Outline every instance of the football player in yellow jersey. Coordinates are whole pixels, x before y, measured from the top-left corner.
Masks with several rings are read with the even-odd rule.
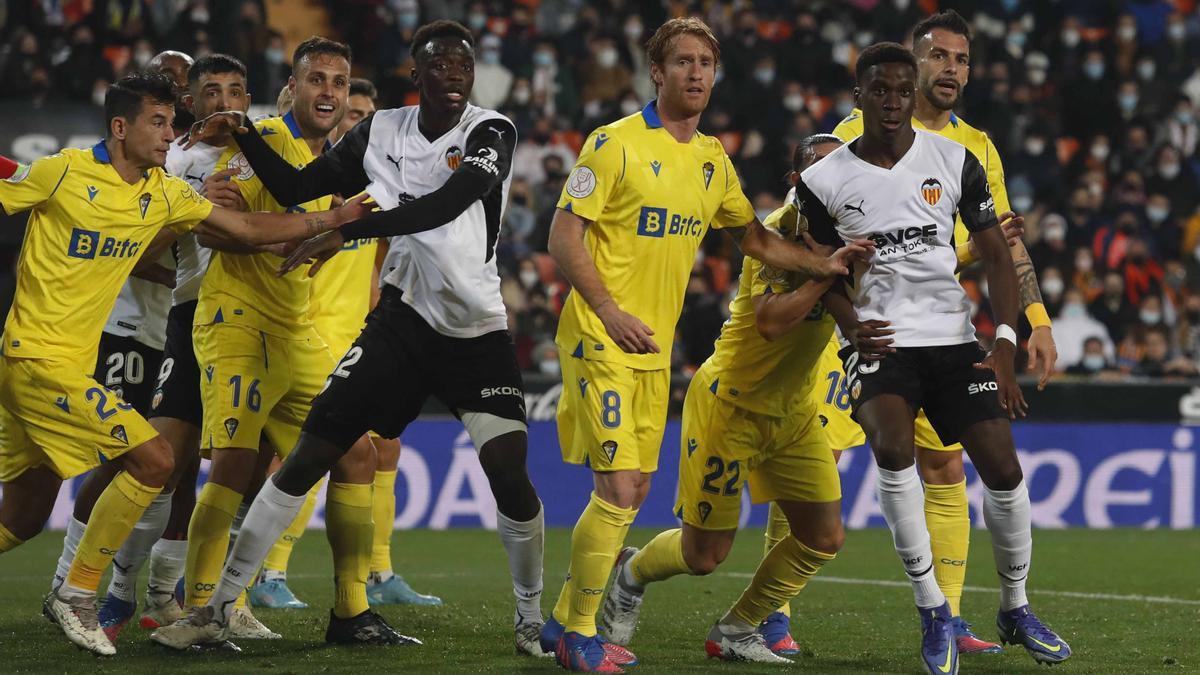
[[[737,291],[714,351],[693,376],[684,403],[676,513],[684,526],[660,533],[643,549],[626,548],[618,558],[614,581],[604,605],[603,622],[607,638],[624,646],[632,638],[647,584],[683,574],[708,575],[727,557],[737,532],[743,487],[749,481],[754,502],[771,502],[784,512],[790,525],[766,555],[742,597],[710,631],[705,649],[710,657],[771,663],[789,663],[782,655],[800,651],[784,630],[785,640],[769,644],[763,634],[768,617],[777,614],[840,549],[844,536],[840,512],[840,482],[835,460],[824,435],[810,390],[816,385],[817,363],[834,325],[818,302],[832,280],[812,281],[747,258]],[[808,226],[791,202],[770,215],[764,225],[789,240],[800,241]],[[810,148],[819,137],[801,147],[810,164],[815,155]]]
[[[321,391],[336,362],[315,328],[310,311],[310,278],[304,269],[282,276],[276,274],[281,260],[272,253],[235,254],[216,251],[202,283],[193,331],[204,407],[201,444],[213,456],[209,478],[199,495],[188,533],[187,606],[200,609],[208,602],[221,573],[236,512],[251,484],[260,436],[264,435],[283,454],[295,446],[313,398]],[[293,55],[292,110],[281,118],[267,119],[256,126],[264,141],[291,166],[306,166],[328,146],[327,139],[343,115],[348,91],[351,52],[346,45],[315,36],[300,44]],[[389,639],[394,635],[378,615],[368,611],[364,582],[357,570],[369,560],[369,550],[361,551],[359,537],[362,529],[371,530],[371,511],[360,507],[364,495],[369,502],[373,471],[344,474],[328,485],[326,515],[338,589],[326,639],[356,641]],[[229,148],[217,165],[239,170],[234,179],[250,211],[301,212],[324,209],[332,202],[328,195],[290,207],[281,206],[265,188],[241,153]],[[374,463],[372,446],[365,442],[348,452],[349,461]],[[151,636],[158,642],[171,643],[172,626],[163,626]]]
[[[554,649],[560,664],[572,670],[614,672],[634,658],[628,651],[597,637],[595,617],[612,563],[649,488],[665,424],[670,375],[670,345],[696,249],[709,227],[729,228],[746,254],[786,270],[801,269],[818,278],[844,273],[846,259],[868,249],[857,242],[827,258],[768,232],[756,219],[732,165],[718,141],[695,130],[710,97],[720,53],[719,43],[701,20],[689,17],[665,22],[648,43],[648,62],[659,97],[638,113],[593,131],[565,187],[551,229],[548,249],[574,287],[561,314],[557,338],[565,387],[556,418],[564,460],[591,465],[595,489],[573,532],[569,574],[552,616],[542,629],[542,648]],[[654,342],[656,334],[669,346],[664,351]]]
[[[146,508],[161,491],[173,469],[172,449],[138,413],[89,376],[103,325],[121,287],[139,259],[153,262],[177,234],[193,229],[256,245],[286,241],[334,227],[364,212],[358,202],[338,211],[297,215],[241,214],[215,207],[184,182],[162,171],[171,139],[175,99],[173,82],[161,75],[141,74],[121,78],[106,93],[107,138],[89,150],[68,149],[24,167],[0,160],[0,201],[7,212],[32,211],[18,266],[17,291],[5,326],[0,367],[0,554],[39,533],[53,507],[61,482],[111,460],[123,467],[96,502],[65,581],[47,597],[44,609],[73,643],[99,654],[116,653],[97,620],[96,591],[101,575]]]
[[[946,10],[924,20],[913,29],[913,47],[918,63],[918,88],[912,126],[945,136],[964,145],[983,164],[1001,222],[1016,216],[1010,212],[1000,156],[987,134],[967,124],[953,112],[968,80],[971,31],[966,21],[955,10]],[[960,653],[1000,652],[1000,645],[979,639],[960,616],[960,603],[971,530],[961,444],[943,445],[922,411],[914,424],[918,466],[925,485],[925,512],[934,552],[935,575],[950,604]],[[1043,306],[1034,266],[1023,244],[1017,241],[1011,248],[1018,279],[1020,302],[1033,329],[1028,345],[1030,365],[1041,367],[1039,387],[1043,387],[1051,375],[1057,355],[1048,314]],[[849,416],[849,395],[840,372],[836,341],[831,341],[823,360],[822,370],[829,374],[819,393],[828,423],[826,429],[833,447],[839,450],[864,444],[862,432]],[[862,134],[863,125],[861,113],[857,109],[834,129],[833,133],[846,142]],[[955,224],[960,266],[979,260],[967,244],[967,231],[959,218]]]

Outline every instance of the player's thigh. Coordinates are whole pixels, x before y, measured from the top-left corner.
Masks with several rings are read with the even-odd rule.
[[[145,419],[113,392],[103,387],[85,372],[90,365],[42,359],[12,359],[0,357],[0,402],[5,410],[0,420],[0,440],[4,441],[0,481],[19,475],[21,470],[44,464],[60,477],[67,478],[82,474],[98,465],[103,460],[113,460],[159,435]]]
[[[474,338],[460,339],[437,337],[429,342],[441,372],[431,383],[432,393],[462,420],[476,448],[481,451],[491,440],[517,432],[527,432],[523,378],[516,358],[515,347],[507,331],[495,331]],[[516,445],[509,445],[508,449],[524,454],[524,437],[512,436]],[[504,457],[500,462],[507,462],[511,452],[503,451],[488,461]]]
[[[104,333],[101,338],[98,362],[95,377],[102,385],[115,392],[144,416],[149,414],[155,382],[164,353],[145,345],[130,337],[122,337]]]
[[[290,377],[286,361],[272,363],[266,336],[259,331],[231,324],[196,325],[193,331],[194,345],[200,374],[199,381],[203,413],[201,432],[202,453],[215,449],[255,449],[274,407],[288,390]]]
[[[200,373],[193,344],[192,323],[196,302],[175,306],[168,315],[165,347],[151,399],[149,418],[172,418],[183,422],[197,429],[201,427],[203,421],[200,388]]]
[[[303,431],[343,450],[348,449],[369,429],[386,438],[396,438],[419,413],[428,393],[428,373],[413,345],[413,332],[396,312],[382,306],[372,313],[368,324],[353,344],[327,374],[303,424]]]
[[[671,377],[670,369],[634,371],[636,388],[633,400],[629,402],[622,402],[629,410],[637,421],[637,444],[642,473],[648,474],[656,471],[666,425],[670,397]]]
[[[767,429],[763,425],[761,417],[740,408],[712,393],[705,379],[697,377],[692,380],[685,398],[681,431],[681,448],[675,513],[683,522],[702,530],[728,530],[737,528],[741,510],[741,494],[748,473],[748,463],[760,453]]]
[[[938,438],[945,444],[957,443],[964,430],[979,422],[996,419],[1008,419],[1008,415],[1000,405],[996,380],[993,371],[974,367],[987,356],[976,342],[927,349],[924,382],[924,410]]]
[[[265,434],[274,446],[279,457],[285,458],[296,445],[301,429],[311,410],[313,400],[320,394],[336,365],[334,358],[325,343],[314,331],[309,336],[299,339],[289,339],[267,336],[268,353],[278,364],[286,369],[290,375],[287,388],[271,411],[264,430]]]
[[[878,459],[885,456],[887,466],[911,466],[913,453],[912,441],[915,412],[921,407],[922,397],[920,364],[911,350],[901,349],[886,356],[883,360],[870,362],[861,360],[856,352],[848,347],[839,352],[843,360],[849,388],[854,419],[862,428],[866,439]]]
[[[828,503],[841,502],[840,480],[834,455],[831,451],[814,409],[804,407],[786,416],[770,418],[769,433],[763,444],[763,452],[752,461],[748,473],[748,480],[754,503],[781,501],[800,503]]]
[[[560,436],[560,445],[564,461],[577,464],[587,463],[595,472],[640,471],[643,462],[638,443],[638,420],[623,409],[625,403],[631,401],[637,389],[635,371],[618,364],[576,358],[561,349],[559,353],[564,384],[560,397],[556,418]]]

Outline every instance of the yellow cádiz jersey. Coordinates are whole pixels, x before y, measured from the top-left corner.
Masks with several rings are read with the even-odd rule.
[[[810,391],[817,385],[817,363],[833,331],[833,320],[819,302],[801,325],[775,341],[766,341],[757,331],[754,298],[769,293],[786,293],[798,288],[796,275],[774,269],[747,257],[742,270],[737,294],[730,305],[730,318],[723,326],[713,354],[700,368],[705,377],[713,381],[711,388],[716,395],[750,411],[778,417],[805,414],[806,409],[815,414],[815,404]],[[797,238],[799,212],[789,203],[772,213],[763,225],[787,238]]]
[[[313,325],[309,308],[310,284],[307,267],[299,267],[281,278],[275,275],[283,259],[271,253],[233,254],[214,250],[200,290],[195,322],[201,324],[228,322],[247,326],[280,337],[300,337]],[[280,205],[263,185],[243,155],[234,146],[223,153],[214,170],[237,168],[240,172],[234,177],[250,211],[286,213],[322,211],[330,208],[332,199],[326,196],[290,208]],[[281,118],[269,118],[256,124],[264,140],[275,152],[292,165],[300,168],[315,160],[291,112]]]
[[[955,114],[951,112],[950,121],[940,130],[931,130],[926,127],[916,118],[912,117],[912,124],[915,129],[930,131],[954,141],[967,148],[984,167],[997,216],[1011,210],[1006,190],[1002,162],[994,145],[986,133],[969,125]],[[863,133],[863,123],[860,110],[856,108],[836,126],[832,133],[847,143]],[[969,233],[961,219],[956,215],[954,241],[956,245],[966,241]]]
[[[584,243],[608,292],[620,309],[637,317],[652,329],[661,354],[626,354],[609,338],[601,321],[578,293],[570,293],[561,314],[556,341],[559,347],[580,358],[614,362],[643,371],[669,368],[671,345],[698,246],[710,227],[742,227],[755,219],[754,209],[743,193],[735,169],[717,139],[698,133],[687,143],[679,143],[663,128],[653,100],[640,112],[595,130],[589,137],[556,205],[589,221]]]
[[[320,269],[311,284],[310,311],[317,332],[326,343],[334,356],[340,359],[360,333],[370,306],[371,287],[379,239],[370,238],[349,241],[345,243],[340,253],[329,259]]]
[[[210,214],[213,205],[195,192],[187,183],[157,167],[145,171],[135,184],[126,183],[112,166],[103,141],[90,149],[66,149],[58,154],[39,159],[7,180],[0,180],[0,201],[8,214],[31,210],[16,272],[17,279],[14,300],[5,325],[2,352],[5,356],[23,358],[62,358],[94,365],[99,338],[121,288],[146,247],[164,226],[178,234],[188,231]]]

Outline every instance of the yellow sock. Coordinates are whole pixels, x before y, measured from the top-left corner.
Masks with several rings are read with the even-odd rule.
[[[334,558],[335,592],[334,614],[340,618],[350,618],[360,614],[368,609],[366,586],[374,530],[372,520],[372,485],[343,483],[330,481],[327,493],[326,510],[327,535]]]
[[[126,471],[121,471],[102,493],[95,504],[88,524],[78,545],[77,552],[67,577],[66,584],[74,589],[94,593],[98,588],[101,576],[145,510],[162,490],[141,484]]]
[[[769,508],[769,517],[764,539],[764,545],[763,558],[767,556],[772,548],[790,534],[790,525],[784,513],[776,503],[772,502]],[[791,613],[790,602],[784,602],[777,610],[790,617]]]
[[[760,564],[750,584],[730,611],[732,616],[752,626],[757,626],[782,604],[797,595],[824,564],[834,559],[835,555],[816,551],[806,546],[793,536],[789,536],[771,549]]]
[[[970,532],[969,504],[968,504],[965,480],[955,485],[925,485],[925,515],[934,561],[934,571],[937,582],[948,602],[952,616],[960,616],[960,603],[966,572]]]
[[[373,485],[372,508],[374,532],[370,565],[370,572],[390,572],[392,568],[390,549],[390,540],[396,513],[395,484],[398,472],[394,471],[375,471]]]
[[[5,553],[12,550],[24,542],[16,536],[2,524],[0,524],[0,553]]]
[[[660,533],[635,555],[629,563],[633,578],[640,585],[665,580],[674,576],[691,573],[685,561],[682,548],[682,529],[676,528]]]
[[[571,565],[573,586],[566,629],[589,637],[596,634],[595,618],[614,559],[623,541],[621,537],[629,526],[632,509],[622,508],[605,502],[593,492],[588,504],[573,530],[571,548]]]
[[[323,478],[310,490],[302,507],[293,521],[271,548],[262,569],[286,573],[290,557],[296,543],[303,535],[317,505],[318,494],[322,485]]]
[[[228,550],[231,527],[243,496],[227,487],[209,481],[205,483],[198,498],[188,529],[188,544],[185,570],[187,606],[203,606],[211,596],[219,579]]]
[[[569,570],[558,598],[552,612],[552,617],[565,626],[569,615],[571,598],[574,588],[572,581],[572,574]],[[638,509],[630,509],[627,515],[625,524],[621,529],[620,542],[623,542],[638,513]],[[614,554],[619,553],[619,547]]]

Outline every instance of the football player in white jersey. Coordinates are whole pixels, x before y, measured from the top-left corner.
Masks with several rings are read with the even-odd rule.
[[[917,67],[913,54],[896,43],[877,43],[862,52],[856,66],[856,96],[863,113],[865,133],[803,172],[794,195],[815,239],[827,245],[867,236],[877,242],[876,254],[868,264],[858,263],[843,284],[836,284],[822,299],[851,345],[842,351],[855,420],[861,424],[876,458],[880,507],[893,534],[896,550],[910,579],[923,626],[922,658],[929,673],[956,673],[959,659],[948,605],[935,579],[920,480],[914,464],[914,418],[922,407],[943,442],[962,442],[984,484],[984,512],[1002,590],[997,623],[1002,641],[1023,645],[1037,661],[1055,663],[1070,657],[1070,647],[1031,613],[1025,591],[1032,549],[1029,497],[1012,439],[1010,420],[1025,413],[1026,404],[1014,374],[1018,296],[1016,276],[994,208],[983,167],[965,147],[935,134],[912,129]],[[991,354],[984,354],[976,341],[967,300],[954,275],[953,231],[956,213],[962,217],[984,262],[998,329]]]
[[[388,235],[398,266],[387,274],[380,302],[368,317],[367,326],[329,378],[326,388],[315,400],[298,443],[255,500],[209,604],[175,625],[170,645],[179,648],[224,637],[232,601],[253,576],[269,547],[302,505],[306,492],[328,472],[370,482],[346,451],[369,428],[389,438],[399,435],[432,394],[460,416],[477,449],[498,506],[497,526],[508,556],[517,604],[515,628],[518,651],[544,657],[540,646],[543,531],[542,507],[525,469],[527,442],[522,381],[500,296],[495,247],[508,186],[517,130],[505,116],[467,103],[474,80],[474,37],[457,22],[438,21],[422,27],[413,37],[414,75],[420,94],[419,106],[380,111],[348,132],[336,146],[300,171],[285,163],[245,126],[234,136],[256,173],[280,203],[292,204],[330,193],[355,194],[366,189],[383,209],[334,237],[310,240],[290,257],[281,273],[315,257],[312,274],[348,240]],[[219,115],[197,123],[198,138],[207,135],[206,127],[229,129],[245,121],[238,115]]]
[[[148,509],[114,559],[113,578],[98,617],[109,639],[114,641],[136,612],[135,581],[145,560],[150,557],[150,575],[140,626],[150,629],[172,622],[183,616],[175,599],[175,585],[181,577],[186,557],[188,524],[195,502],[195,487],[199,465],[200,377],[191,342],[191,329],[199,285],[208,264],[209,250],[198,244],[194,233],[181,235],[173,248],[173,290],[161,285],[152,292],[163,296],[154,304],[167,306],[138,320],[122,310],[128,300],[140,308],[147,300],[127,296],[131,285],[147,281],[131,279],[119,298],[105,333],[135,325],[141,341],[150,341],[159,351],[153,364],[148,353],[102,353],[96,379],[125,376],[119,383],[128,395],[139,384],[147,385],[143,412],[139,395],[130,400],[176,452],[175,472],[164,491]],[[219,54],[203,57],[193,64],[189,56],[168,51],[156,58],[163,72],[183,80],[185,96],[179,105],[201,117],[223,110],[247,111],[250,101],[245,66],[235,58]],[[222,207],[245,210],[226,194],[216,194],[223,180],[212,175],[217,160],[231,139],[227,134],[187,148],[173,144],[168,153],[165,169]],[[68,528],[54,583],[68,570],[92,504],[112,477],[106,464],[90,474],[76,498],[76,512]]]

